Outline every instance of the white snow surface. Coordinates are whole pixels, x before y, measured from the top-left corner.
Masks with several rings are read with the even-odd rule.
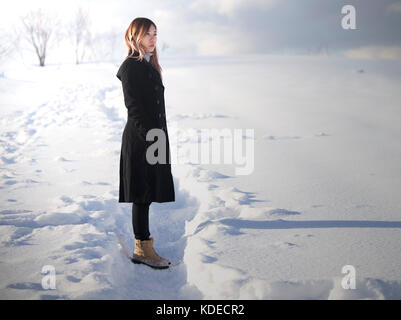
[[[121,62],[37,66],[14,63],[3,67],[4,75],[0,80],[0,298],[5,299],[401,299],[401,164],[401,62],[392,61],[350,60],[338,57],[256,55],[244,57],[192,58],[162,58],[167,120],[172,147],[178,150],[206,142],[179,135],[188,129],[223,128],[244,130],[242,141],[250,140],[254,145],[254,170],[248,175],[236,175],[237,164],[209,164],[190,161],[183,156],[172,165],[177,201],[168,203],[152,203],[150,210],[150,230],[157,252],[173,261],[171,269],[159,270],[131,263],[128,258],[135,246],[131,220],[131,203],[118,203],[119,165],[121,139],[127,116],[120,82],[115,75]],[[42,268],[49,265],[55,268],[56,289],[42,288]],[[356,289],[344,289],[342,268],[349,264],[355,268]],[[254,135],[247,135],[244,129],[254,129]]]

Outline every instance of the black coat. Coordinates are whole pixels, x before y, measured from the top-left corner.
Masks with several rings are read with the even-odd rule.
[[[175,201],[175,196],[173,178],[171,172],[171,158],[165,111],[164,87],[158,71],[145,59],[141,61],[131,58],[126,58],[120,67],[116,75],[121,81],[122,85],[125,105],[128,110],[127,122],[123,132],[120,159],[120,171],[119,202],[133,202],[137,203],[154,202],[168,202]],[[153,147],[158,143],[163,142],[163,139],[157,142],[146,140],[147,131],[154,128],[160,128],[166,137],[164,146],[166,151],[164,161],[154,164],[147,161],[146,153],[148,146]],[[160,151],[156,150],[153,154],[157,156]]]

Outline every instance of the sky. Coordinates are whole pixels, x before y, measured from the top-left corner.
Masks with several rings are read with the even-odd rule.
[[[7,28],[17,21],[19,16],[30,10],[40,7],[55,14],[60,20],[65,21],[71,18],[75,9],[80,6],[89,11],[94,33],[111,32],[121,33],[122,45],[124,32],[133,19],[140,16],[147,17],[154,21],[158,29],[158,45],[167,44],[171,53],[191,55],[225,55],[273,53],[277,54],[314,53],[343,54],[351,58],[390,59],[401,59],[401,1],[379,0],[351,0],[347,1],[329,0],[223,0],[219,1],[209,0],[150,0],[146,1],[124,0],[87,0],[83,1],[15,0],[4,5],[0,14],[1,26]],[[356,30],[346,30],[341,27],[341,21],[344,16],[341,10],[344,5],[351,5],[355,7]]]

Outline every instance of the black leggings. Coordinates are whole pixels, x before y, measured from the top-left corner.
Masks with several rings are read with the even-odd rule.
[[[149,228],[149,207],[151,203],[133,203],[132,208],[132,222],[135,239],[144,240],[148,240],[150,235]]]

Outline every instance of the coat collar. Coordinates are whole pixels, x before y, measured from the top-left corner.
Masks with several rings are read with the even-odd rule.
[[[149,72],[148,75],[150,79],[156,82],[162,86],[164,89],[164,86],[159,73],[150,62],[148,62],[144,57],[143,60],[139,62],[144,64],[147,68]],[[139,51],[138,53],[135,49],[133,55],[135,57],[139,56]]]

